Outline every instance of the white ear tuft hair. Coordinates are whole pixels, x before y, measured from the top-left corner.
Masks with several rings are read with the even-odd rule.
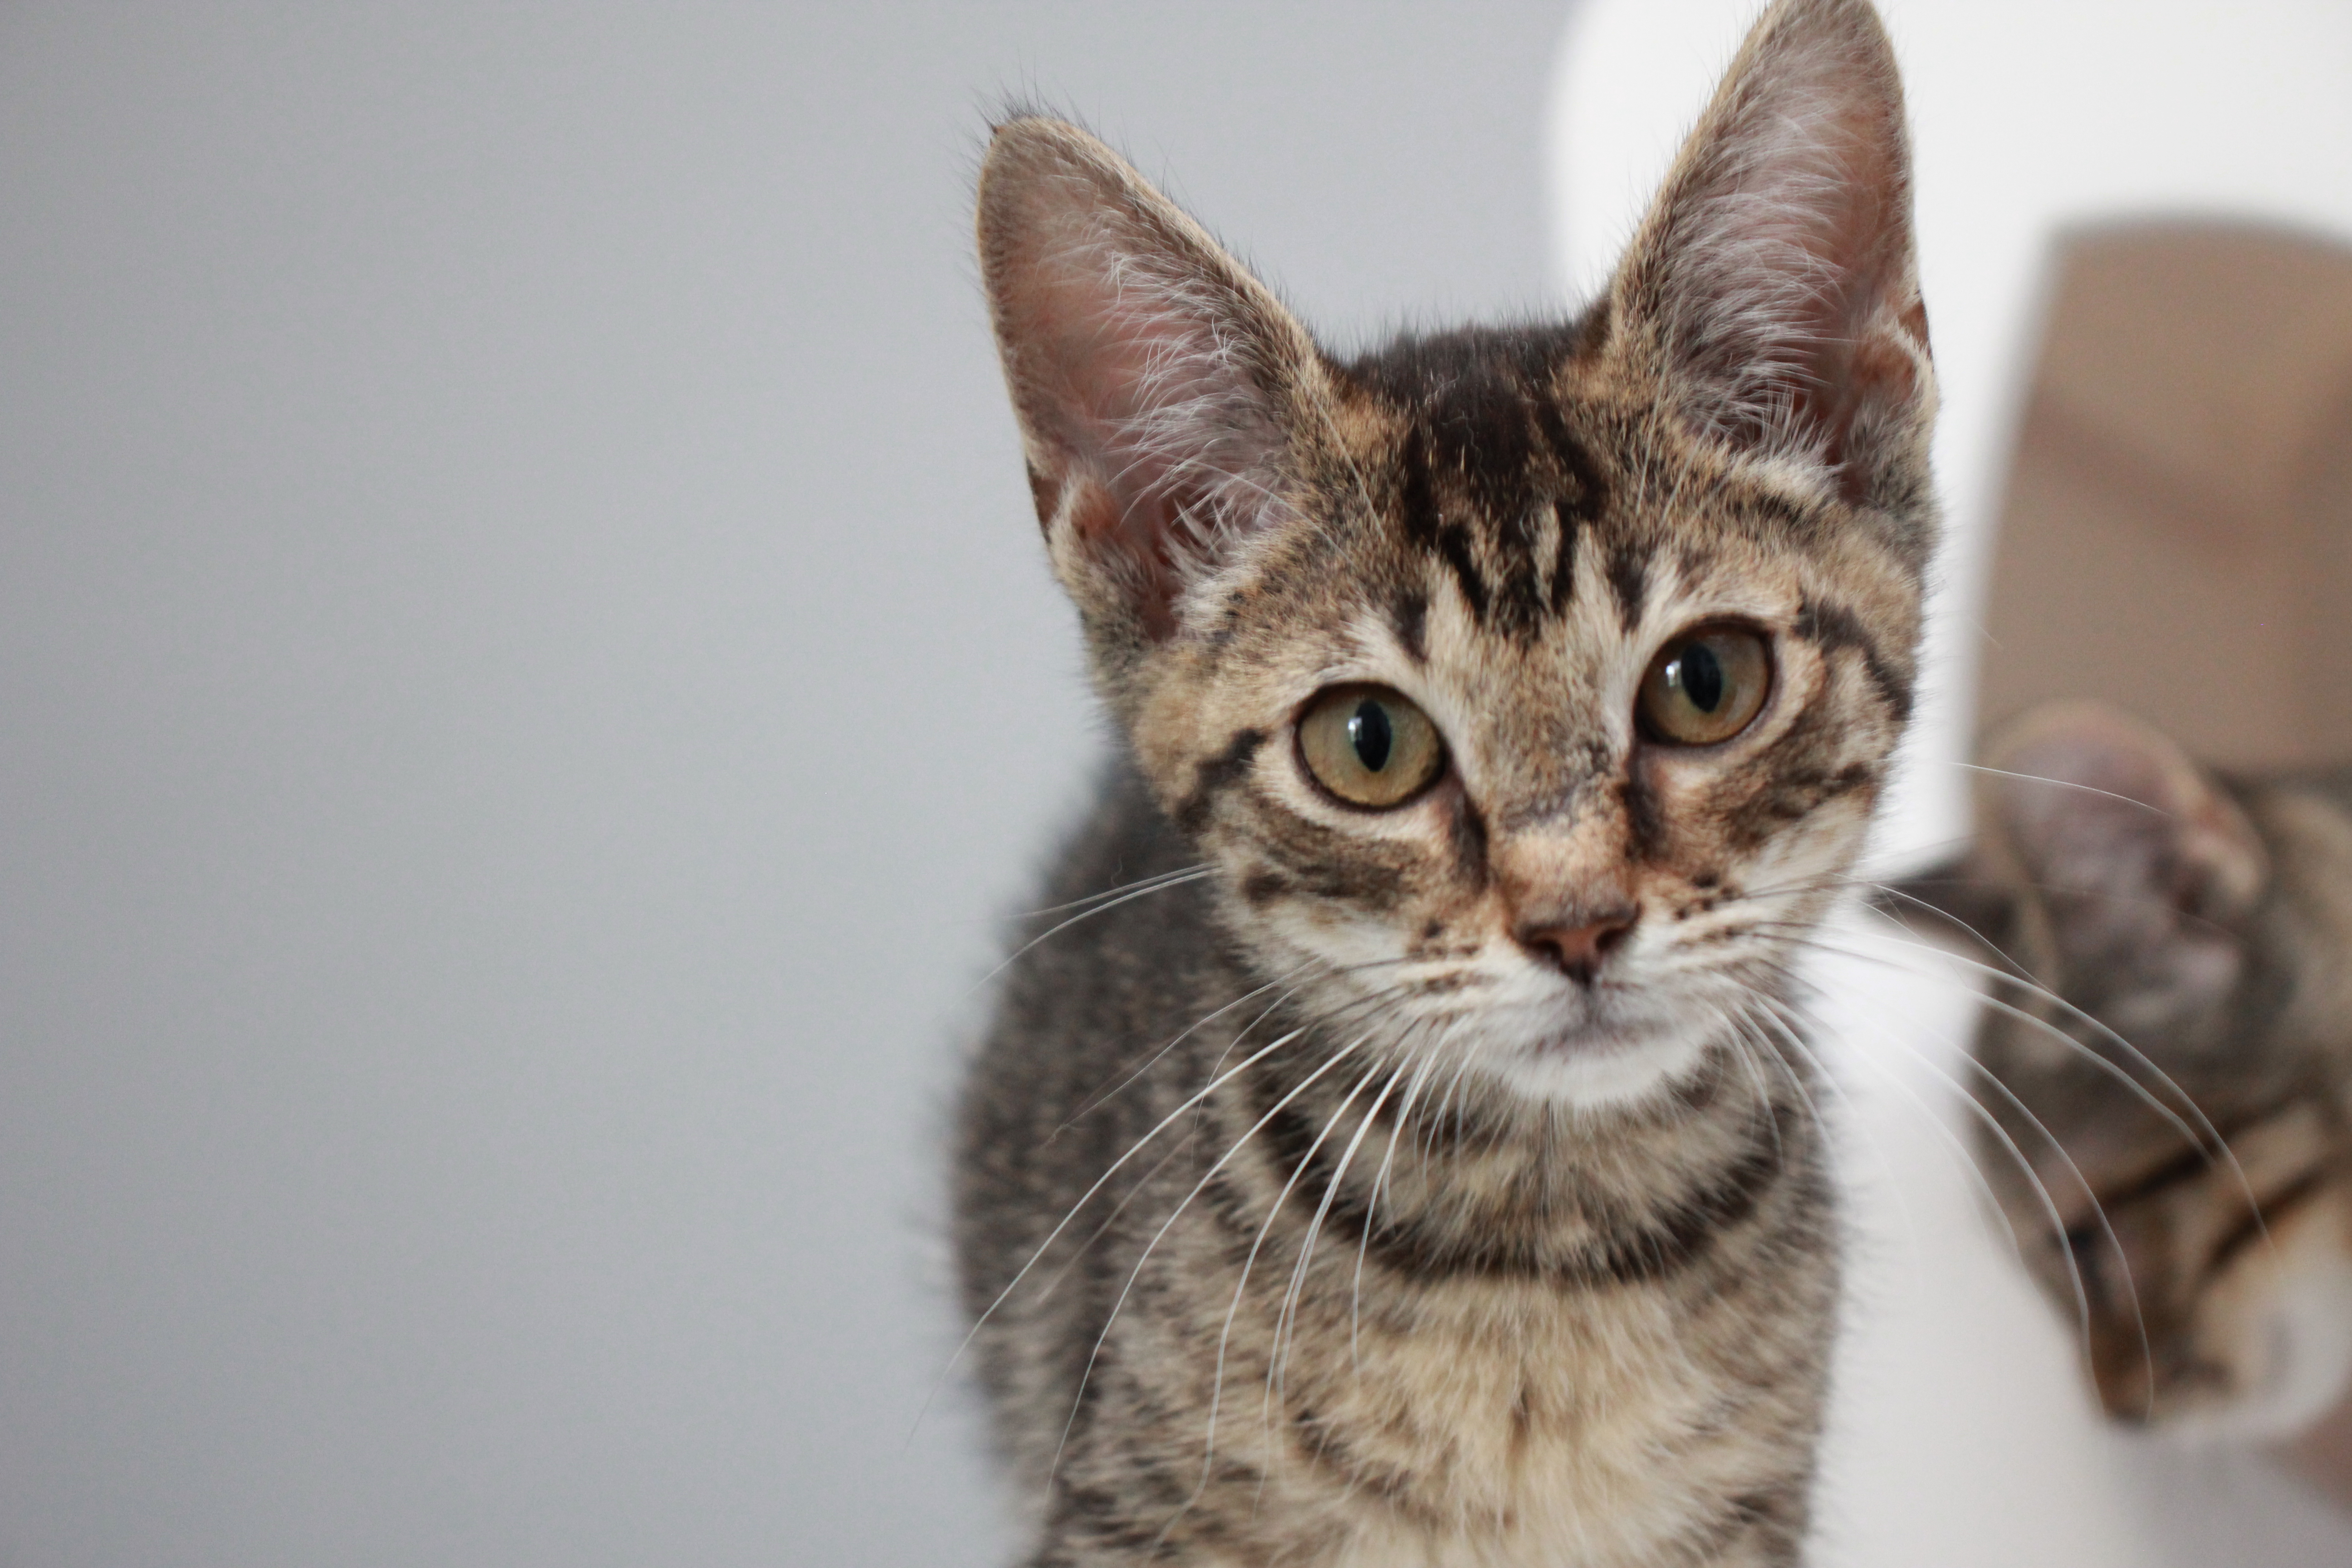
[[[1278,302],[1192,221],[1100,142],[1067,123],[1032,116],[998,128],[981,174],[978,221],[981,261],[1000,350],[1024,436],[1034,492],[1056,569],[1097,636],[1129,647],[1162,639],[1173,630],[1182,592],[1280,509],[1288,454],[1288,409],[1300,379],[1320,363],[1311,339]]]
[[[1909,151],[1893,49],[1868,0],[1778,0],[1756,24],[1650,210],[1612,287],[1612,312],[1662,358],[1682,412],[1694,426],[1752,454],[1801,458],[1825,468],[1850,500],[1868,500],[1893,458],[1921,455],[1933,407],[1932,372],[1913,247]]]

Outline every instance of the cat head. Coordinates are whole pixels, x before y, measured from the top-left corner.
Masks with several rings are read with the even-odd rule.
[[[2104,1409],[2118,1421],[2194,1433],[2284,1436],[2326,1413],[2352,1384],[2352,1181],[2343,1093],[2352,1053],[2352,816],[2342,801],[2294,786],[2232,787],[2147,726],[2103,706],[2068,703],[2031,713],[1992,744],[1980,778],[1977,840],[1964,861],[1905,885],[1899,895],[1963,924],[2032,977],[2032,987],[1996,984],[1974,1051],[2002,1089],[1981,1096],[2000,1127],[1983,1139],[1981,1163],[2035,1277],[2068,1323],[2084,1323],[2086,1367]]]
[[[1911,701],[1923,573],[1936,532],[1927,466],[1934,390],[1912,249],[1908,154],[1891,49],[1864,0],[1782,0],[1759,22],[1633,238],[1606,295],[1573,323],[1411,337],[1347,363],[1325,353],[1276,297],[1108,149],[1071,125],[1028,117],[997,130],[980,182],[982,267],[1048,552],[1082,616],[1097,680],[1157,800],[1212,867],[1222,916],[1240,949],[1318,1015],[1391,1052],[1457,1049],[1479,1077],[1554,1102],[1636,1098],[1693,1063],[1779,989],[1790,942],[1856,852]]]

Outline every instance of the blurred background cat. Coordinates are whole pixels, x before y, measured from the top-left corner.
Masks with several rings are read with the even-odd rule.
[[[2036,1279],[2063,1316],[2081,1324],[2085,1367],[2103,1409],[2116,1421],[2189,1434],[2276,1437],[2300,1433],[2336,1405],[2352,1376],[2352,1146],[2346,1105],[2352,1077],[2352,770],[2234,780],[2200,766],[2166,737],[2110,708],[2073,702],[2037,709],[1993,742],[1979,775],[1978,839],[1961,861],[1904,884],[1895,899],[1917,922],[1973,938],[2023,979],[1994,980],[1973,1052],[1986,1110],[1979,1163]]]

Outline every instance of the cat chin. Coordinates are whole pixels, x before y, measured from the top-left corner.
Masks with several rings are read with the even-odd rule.
[[[1639,1104],[1695,1073],[1707,1056],[1710,1041],[1694,1033],[1645,1032],[1638,1035],[1592,1035],[1518,1051],[1493,1064],[1492,1070],[1507,1089],[1537,1103],[1583,1110],[1616,1109]]]

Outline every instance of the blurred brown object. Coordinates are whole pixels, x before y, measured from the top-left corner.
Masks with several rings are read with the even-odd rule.
[[[1983,731],[2048,698],[2099,698],[2135,711],[2225,768],[2256,769],[2352,758],[2352,249],[2297,233],[2251,226],[2145,223],[2081,231],[2061,247],[2039,362],[2004,504],[1989,595],[1978,716]]]
[[[2004,502],[1989,595],[1978,709],[1980,733],[2051,698],[2098,698],[2137,712],[2222,767],[2253,770],[2352,760],[2352,249],[2303,234],[2241,225],[2144,223],[2080,231],[2060,249],[2038,364]],[[2352,1509],[2352,1403],[2275,1455],[2291,1472]]]

